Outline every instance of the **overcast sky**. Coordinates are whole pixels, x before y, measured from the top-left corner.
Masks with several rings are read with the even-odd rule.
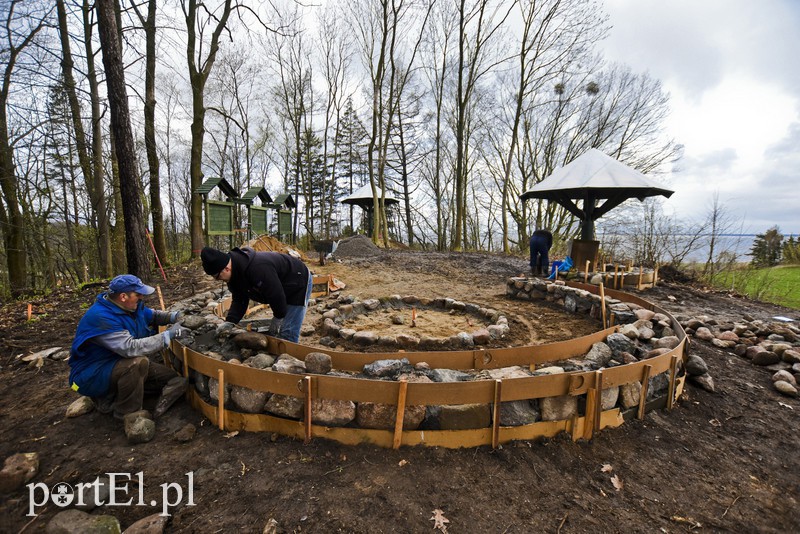
[[[681,218],[699,220],[705,218],[715,191],[727,211],[742,222],[741,233],[761,233],[776,223],[784,234],[800,234],[800,0],[604,0],[613,27],[604,47],[608,58],[626,63],[637,71],[646,71],[662,81],[671,98],[672,113],[668,123],[669,133],[685,147],[685,155],[669,178],[670,185],[676,192],[666,203],[666,207]]]

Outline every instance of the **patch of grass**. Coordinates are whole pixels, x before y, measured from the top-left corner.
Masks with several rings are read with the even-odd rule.
[[[792,265],[767,268],[754,268],[750,266],[733,268],[720,272],[713,281],[713,285],[721,289],[733,290],[754,299],[783,305],[791,308],[800,310],[800,266]]]

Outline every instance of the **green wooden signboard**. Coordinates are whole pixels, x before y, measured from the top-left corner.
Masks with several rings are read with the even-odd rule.
[[[267,208],[252,206],[248,206],[248,215],[251,233],[254,236],[262,235],[267,233]]]
[[[278,210],[278,233],[281,235],[292,235],[292,220],[291,211],[287,210]]]
[[[207,235],[233,235],[233,203],[207,200],[206,203],[206,231]]]

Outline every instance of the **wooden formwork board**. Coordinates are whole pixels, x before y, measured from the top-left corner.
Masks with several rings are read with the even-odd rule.
[[[447,448],[469,448],[493,444],[493,427],[475,429],[455,430],[404,430],[398,434],[392,429],[371,429],[340,427],[330,427],[311,424],[311,437],[331,439],[347,445],[370,444],[391,449],[395,444],[411,446],[437,446]],[[265,414],[250,414],[226,410],[224,414],[224,431],[274,432],[300,440],[305,440],[307,424],[303,421],[291,420]],[[587,422],[585,417],[577,417],[569,420],[551,421],[542,421],[526,425],[499,428],[497,444],[518,440],[534,440],[545,437],[553,437],[562,432],[569,432],[574,440],[583,439]],[[206,403],[195,391],[189,390],[189,401],[191,406],[210,420],[219,423],[216,406]],[[600,413],[599,429],[619,427],[624,422],[621,411],[617,408]],[[399,443],[396,441],[399,434]]]
[[[347,444],[367,443],[396,448],[402,445],[428,445],[452,448],[485,445],[497,446],[507,441],[552,436],[564,431],[569,432],[573,439],[589,439],[601,428],[619,426],[628,416],[641,417],[654,406],[671,408],[684,389],[685,376],[678,376],[679,363],[687,357],[688,345],[684,329],[673,319],[673,327],[681,341],[677,347],[666,353],[650,359],[596,371],[455,383],[407,383],[321,375],[298,375],[255,369],[210,358],[173,340],[169,350],[182,364],[184,377],[192,369],[207,376],[219,378],[220,388],[231,385],[302,398],[304,402],[304,421],[290,420],[265,414],[246,414],[224,409],[221,402],[216,405],[206,404],[192,387],[188,394],[193,406],[225,430],[271,431],[309,441],[313,436],[326,437]],[[461,351],[358,353],[321,350],[268,337],[269,350],[274,353],[288,353],[301,359],[310,352],[323,352],[330,355],[335,368],[358,371],[365,365],[379,359],[406,357],[411,363],[426,362],[433,368],[488,369],[518,365],[534,365],[567,359],[586,352],[595,342],[603,340],[617,328],[613,327],[570,341],[535,346]],[[494,407],[493,427],[454,431],[403,431],[402,424],[404,411],[408,406],[486,404]],[[311,404],[314,399],[348,400],[355,402],[372,402],[398,406],[394,430],[326,427],[312,424]],[[499,403],[518,400],[565,396],[586,395],[586,415],[563,421],[540,422],[518,427],[502,427],[497,424]],[[619,409],[601,411],[601,390],[636,381],[644,383],[639,406],[622,414]],[[669,382],[668,394],[655,401],[646,401],[648,378],[668,372]],[[636,304],[671,317],[667,312],[644,300],[615,290],[607,290],[608,296]],[[598,294],[598,287],[571,282],[567,284]]]

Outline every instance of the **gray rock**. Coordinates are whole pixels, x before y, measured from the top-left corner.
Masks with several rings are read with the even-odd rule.
[[[356,413],[356,421],[358,426],[362,428],[383,429],[394,429],[397,412],[397,406],[388,404],[365,402],[361,402],[357,404]],[[403,430],[413,430],[419,427],[425,417],[426,410],[424,405],[418,405],[414,406],[406,406],[404,411],[403,424]]]
[[[520,366],[510,366],[512,367],[507,367],[495,369],[490,369],[484,370],[489,379],[497,380],[498,379],[502,380],[514,378],[528,378],[532,376],[531,372],[527,368]]]
[[[689,375],[689,379],[694,383],[703,389],[710,392],[714,393],[716,392],[715,385],[713,378],[707,373],[703,375],[695,376]]]
[[[447,405],[441,406],[439,417],[439,422],[441,430],[459,430],[485,428],[491,426],[491,405],[487,404],[468,404],[466,405]]]
[[[772,381],[775,382],[779,381],[783,381],[787,382],[796,388],[797,384],[793,375],[789,372],[785,370],[781,370],[776,372],[772,377]]]
[[[731,349],[736,346],[736,342],[731,340],[726,340],[715,338],[711,340],[712,345],[719,348],[726,349]]]
[[[440,382],[447,383],[467,381],[471,380],[471,375],[460,371],[448,369],[434,369],[429,373],[434,382]]]
[[[702,326],[696,330],[694,335],[695,337],[704,341],[710,342],[714,337],[713,333],[706,327]]]
[[[206,317],[199,315],[189,315],[181,318],[181,325],[192,330],[196,330],[201,327],[205,325],[207,321]]]
[[[556,366],[550,366],[537,369],[532,373],[532,376],[540,376],[558,374],[562,374],[566,371],[562,367]]]
[[[277,416],[295,419],[301,419],[303,415],[304,402],[302,398],[277,394],[273,394],[265,404],[264,410]]]
[[[762,352],[766,352],[766,350],[763,346],[759,345],[748,346],[744,355],[747,359],[752,359],[758,354]]]
[[[585,358],[587,360],[594,363],[600,367],[604,367],[608,365],[608,363],[612,356],[612,349],[606,343],[600,342],[596,342],[592,346]]]
[[[305,356],[304,362],[306,370],[310,373],[319,374],[326,374],[332,370],[332,361],[330,356],[326,353],[312,352]]]
[[[355,329],[343,328],[339,330],[338,334],[342,339],[347,340],[352,340],[356,333]]]
[[[391,376],[397,373],[405,366],[411,365],[407,358],[402,359],[384,360],[378,360],[363,367],[363,373],[368,376],[373,377],[386,377]]]
[[[778,363],[781,359],[775,352],[769,351],[764,350],[764,351],[759,352],[753,357],[752,362],[753,364],[761,366],[767,366],[772,365]]]
[[[472,333],[472,340],[475,345],[483,345],[488,344],[492,337],[492,336],[488,329],[482,328]]]
[[[642,387],[640,381],[624,384],[620,386],[620,393],[622,408],[628,409],[639,405]]]
[[[176,441],[183,443],[191,441],[194,437],[196,433],[196,426],[190,423],[185,425],[174,434],[173,436]]]
[[[233,386],[231,389],[231,398],[234,404],[238,407],[240,411],[247,413],[261,413],[268,397],[270,393],[263,391],[258,391],[240,386]]]
[[[47,534],[119,534],[121,531],[120,523],[115,517],[108,515],[91,515],[83,511],[75,509],[69,509],[58,513],[51,519],[47,525],[46,530]]]
[[[533,423],[540,419],[539,411],[535,405],[536,401],[524,400],[502,402],[500,405],[500,426],[519,426]]]
[[[95,406],[93,400],[89,397],[85,396],[81,396],[71,403],[68,407],[65,414],[66,418],[72,418],[81,416],[90,412],[94,409]]]
[[[635,352],[635,343],[629,338],[623,334],[619,333],[612,333],[606,338],[606,343],[611,349],[615,353],[629,352],[631,353]]]
[[[129,526],[124,532],[124,534],[159,534],[163,533],[169,516],[163,516],[159,513],[156,513],[141,519]]]
[[[793,349],[788,349],[783,352],[782,360],[786,362],[792,364],[800,363],[800,351]]]
[[[665,348],[657,348],[646,352],[641,359],[648,359],[656,357],[664,354],[669,352],[673,349]],[[624,362],[627,363],[629,362]]]
[[[544,421],[556,421],[570,419],[578,413],[578,400],[577,396],[566,395],[555,397],[547,397],[539,399],[539,404],[541,412],[541,419]]]
[[[356,418],[356,406],[354,402],[345,400],[323,399],[312,399],[312,423],[328,426],[343,426],[348,424]]]
[[[784,395],[792,397],[798,397],[798,391],[796,387],[789,383],[785,381],[780,380],[773,383],[776,390]]]
[[[664,336],[656,341],[653,345],[657,348],[666,348],[673,349],[680,344],[680,340],[675,336]]]
[[[739,336],[731,331],[723,331],[717,335],[717,339],[724,341],[733,342],[732,346],[739,342]]]
[[[696,376],[704,375],[708,372],[708,368],[706,363],[701,357],[694,354],[690,354],[686,362],[686,370],[688,374]]]
[[[637,328],[632,324],[626,324],[621,326],[619,333],[624,335],[631,339],[635,339],[639,338],[639,332]]]
[[[608,410],[613,409],[616,405],[618,401],[620,390],[620,386],[615,386],[617,387],[612,387],[603,389],[601,393],[601,406],[602,410]]]
[[[273,365],[272,370],[276,372],[295,374],[304,374],[307,372],[304,362],[288,354],[285,353],[280,355]]]
[[[353,337],[353,341],[359,345],[364,346],[368,346],[376,344],[378,340],[378,336],[374,332],[368,331],[357,331]]]
[[[219,403],[219,383],[218,379],[214,378],[208,378],[208,391],[210,399],[215,403]],[[223,404],[227,405],[230,400],[230,395],[231,385],[226,384],[224,388],[223,397]]]
[[[39,454],[35,452],[29,453],[18,453],[10,456],[5,459],[3,467],[0,471],[0,494],[5,494],[13,492],[20,488],[37,474],[39,469]]]
[[[649,400],[660,397],[667,393],[669,385],[669,380],[668,373],[661,373],[649,378],[648,384],[647,399]]]
[[[153,420],[149,416],[149,412],[142,410],[128,414],[124,416],[124,430],[129,443],[134,444],[145,443],[150,441],[154,438],[156,426]]]
[[[208,384],[209,378],[201,373],[195,370],[190,370],[191,381],[192,381],[196,390],[202,395],[208,395],[209,393]]]
[[[274,356],[267,354],[261,353],[247,359],[243,364],[256,369],[266,369],[270,367],[274,364],[275,360]]]
[[[238,348],[257,350],[255,351],[266,349],[268,346],[268,337],[264,334],[258,332],[254,332],[244,332],[237,335],[232,339]]]
[[[399,347],[405,349],[410,349],[414,348],[418,346],[420,342],[419,338],[412,335],[406,334],[400,334],[396,336],[396,341]]]

